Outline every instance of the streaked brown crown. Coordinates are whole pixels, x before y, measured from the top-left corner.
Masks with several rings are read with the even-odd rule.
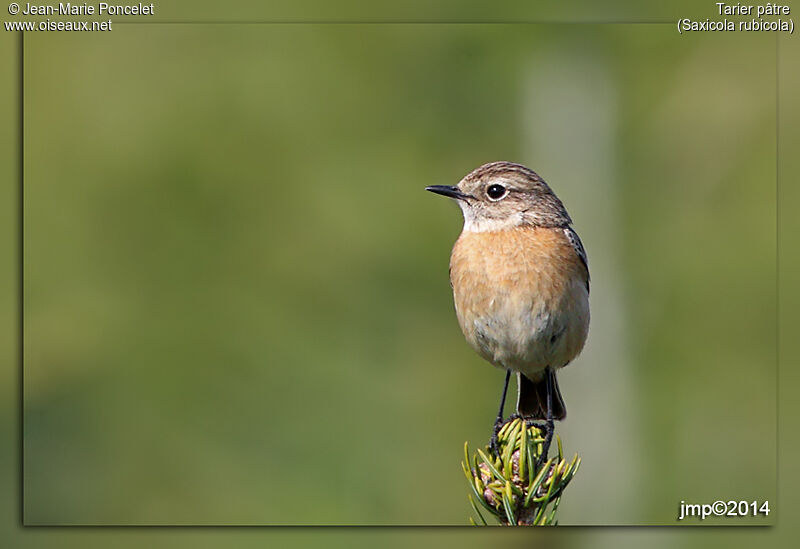
[[[484,164],[471,172],[460,181],[457,187],[466,197],[461,201],[465,216],[478,226],[490,227],[496,225],[520,226],[525,224],[546,227],[565,227],[573,223],[562,203],[552,190],[536,172],[520,164],[503,161]],[[498,190],[498,185],[507,191],[501,198],[492,195]]]

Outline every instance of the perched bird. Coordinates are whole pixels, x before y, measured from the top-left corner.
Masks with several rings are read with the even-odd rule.
[[[455,199],[463,212],[464,227],[453,248],[450,263],[450,277],[459,324],[468,343],[488,362],[507,371],[494,435],[502,424],[505,399],[511,371],[516,373],[518,382],[517,413],[524,418],[546,420],[552,437],[553,419],[565,419],[566,410],[554,372],[571,362],[581,351],[587,338],[589,325],[589,276],[587,255],[563,204],[547,184],[533,171],[523,165],[507,162],[493,162],[482,166],[468,174],[455,186],[428,186],[426,190]]]

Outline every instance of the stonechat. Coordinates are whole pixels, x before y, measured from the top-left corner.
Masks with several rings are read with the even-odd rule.
[[[571,362],[581,351],[587,338],[589,325],[589,276],[587,255],[562,202],[538,174],[523,165],[507,162],[493,162],[482,166],[468,174],[455,186],[428,186],[426,190],[455,199],[463,212],[464,227],[453,248],[450,263],[450,278],[458,321],[467,341],[486,361],[507,371],[495,431],[495,437],[503,418],[503,410],[511,371],[517,374],[517,412],[522,418],[546,420],[548,427],[547,447],[552,436],[553,419],[565,419],[566,410],[554,372]]]

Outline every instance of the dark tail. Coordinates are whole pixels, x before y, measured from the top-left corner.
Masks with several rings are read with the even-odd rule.
[[[546,419],[547,411],[547,386],[545,374],[537,381],[531,380],[523,374],[518,373],[518,391],[517,412],[523,417],[538,419]],[[566,410],[564,402],[560,392],[554,371],[552,375],[553,384],[552,407],[552,415],[554,420],[563,420],[566,416]]]

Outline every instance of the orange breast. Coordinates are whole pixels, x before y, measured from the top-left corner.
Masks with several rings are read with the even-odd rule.
[[[581,351],[587,335],[589,318],[587,280],[588,272],[562,230],[527,226],[493,232],[463,232],[454,246],[451,258],[450,273],[458,319],[467,341],[485,358],[495,365],[533,375],[547,366],[558,368],[572,360]]]

